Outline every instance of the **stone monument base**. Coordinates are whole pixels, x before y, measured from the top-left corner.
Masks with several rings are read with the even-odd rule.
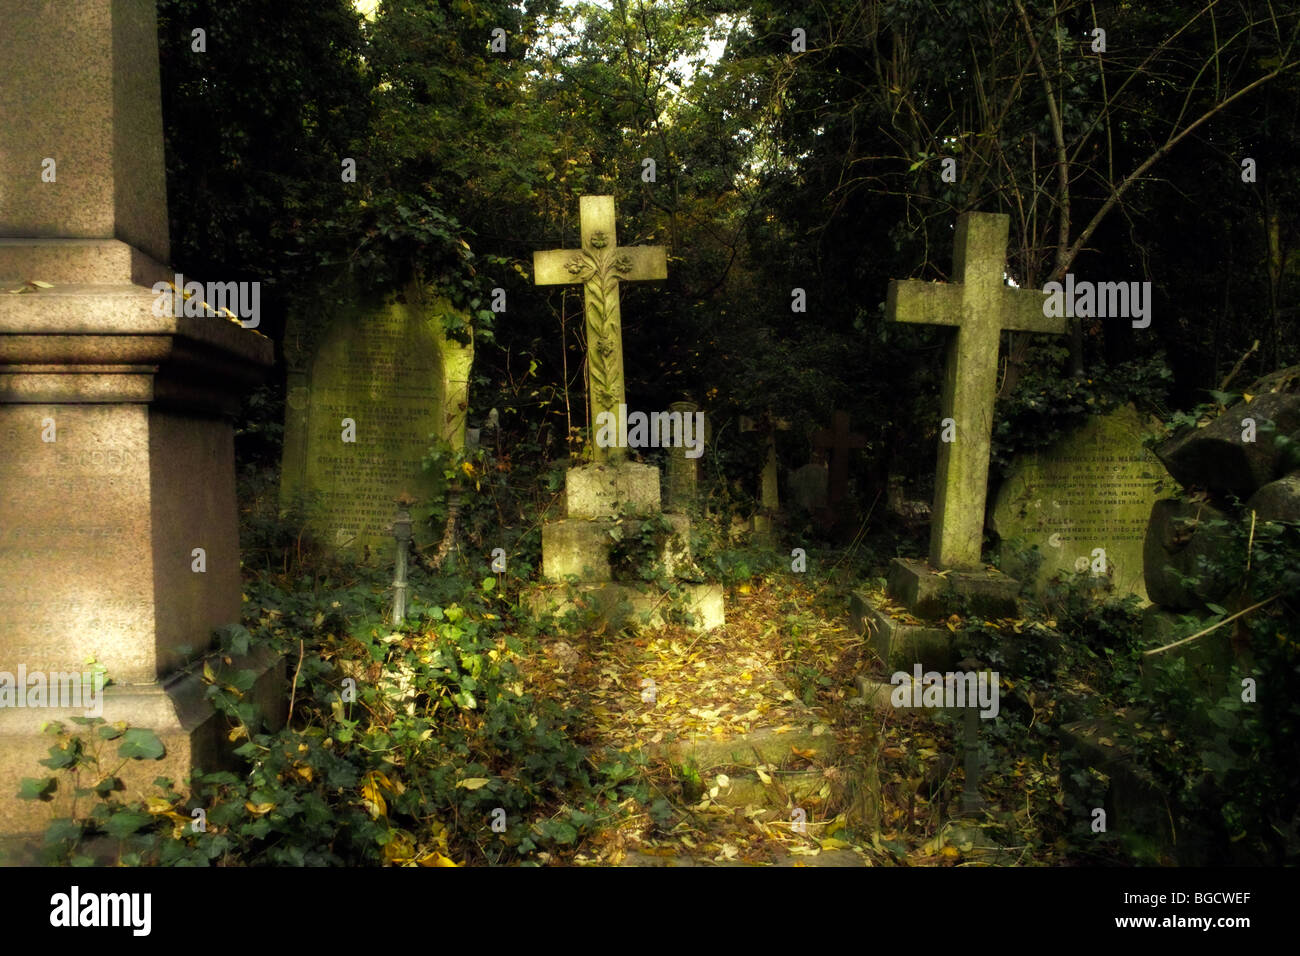
[[[937,571],[924,561],[896,558],[891,563],[888,575],[888,594],[918,617],[931,619],[944,618],[964,610],[963,605],[986,618],[1017,617],[1019,612],[1018,598],[1019,581],[994,569]]]
[[[570,611],[596,610],[611,627],[618,628],[628,623],[641,623],[651,627],[662,627],[671,619],[673,611],[686,612],[693,618],[692,630],[707,631],[725,624],[723,587],[716,584],[682,584],[677,587],[683,598],[674,604],[667,592],[649,585],[638,586],[611,582],[576,584],[571,595],[565,586],[537,586],[525,593],[524,602],[535,616],[561,616]]]
[[[542,524],[542,574],[547,583],[532,588],[523,599],[535,616],[563,615],[570,610],[595,610],[614,629],[634,619],[659,628],[671,619],[670,608],[688,613],[699,631],[725,624],[722,586],[687,583],[700,580],[691,555],[689,516],[661,512],[659,470],[653,466],[625,461],[578,466],[567,471],[563,501],[565,517]],[[668,526],[655,543],[653,555],[643,555],[636,560],[652,559],[656,579],[687,579],[676,586],[682,597],[674,606],[665,590],[645,583],[614,583],[615,562],[610,559],[614,545],[658,514]],[[570,591],[568,581],[578,581]]]
[[[609,554],[615,542],[613,535],[619,523],[615,518],[567,518],[545,523],[542,530],[543,576],[549,581],[561,582],[572,576],[588,582],[605,582],[614,579]],[[684,515],[664,513],[663,517],[671,529],[655,552],[655,563],[669,579],[691,571],[692,565],[690,542],[690,518]]]
[[[101,718],[109,725],[124,721],[128,727],[152,729],[167,750],[159,760],[128,759],[117,773],[125,787],[119,799],[138,800],[152,789],[155,777],[169,777],[183,793],[187,791],[186,780],[196,767],[208,772],[234,767],[233,745],[227,741],[228,721],[211,707],[197,666],[164,682],[104,687]],[[71,793],[65,776],[40,764],[57,739],[40,731],[43,725],[54,720],[91,741],[98,741],[96,726],[78,727],[70,718],[90,715],[83,708],[0,708],[0,778],[14,786],[0,790],[0,864],[18,866],[33,860],[49,821],[69,812]],[[283,726],[287,705],[285,659],[263,648],[227,666],[230,670],[253,670],[257,677],[245,695],[273,728]],[[53,776],[60,782],[51,802],[19,799],[17,783],[24,777],[41,778]],[[101,771],[108,772],[123,762],[117,753],[121,740],[101,742]],[[80,811],[88,813],[94,803],[83,797],[79,802]]]
[[[1020,586],[1018,581],[993,569],[939,572],[922,561],[895,558],[891,564],[885,594],[856,589],[850,596],[850,615],[855,632],[868,638],[888,670],[907,670],[919,662],[927,670],[948,670],[957,663],[952,644],[957,634],[943,623],[944,619],[967,608],[987,618],[1017,617],[1020,611],[1017,596]]]

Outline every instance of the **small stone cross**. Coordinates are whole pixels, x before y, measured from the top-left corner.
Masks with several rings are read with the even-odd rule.
[[[832,452],[829,475],[829,487],[828,502],[832,507],[840,502],[847,496],[850,450],[866,448],[867,444],[865,437],[858,433],[851,432],[849,427],[850,419],[848,413],[843,411],[834,411],[832,418],[832,427],[828,429],[820,429],[813,437],[814,447],[828,449]]]

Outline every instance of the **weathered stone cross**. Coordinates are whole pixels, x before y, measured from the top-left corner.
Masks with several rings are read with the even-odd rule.
[[[847,496],[849,468],[849,452],[853,449],[861,449],[867,446],[865,436],[850,431],[850,419],[848,413],[843,411],[834,411],[832,419],[832,428],[819,430],[814,436],[813,441],[814,447],[829,449],[832,453],[829,474],[829,486],[828,503],[832,506],[842,501]]]
[[[622,281],[663,279],[667,277],[666,254],[663,246],[618,247],[616,242],[614,200],[613,196],[583,196],[580,200],[581,249],[577,250],[551,250],[534,252],[534,282],[539,285],[583,283],[588,351],[587,368],[588,402],[593,436],[599,412],[609,412],[617,417],[625,396],[618,282]],[[626,449],[619,447],[600,448],[593,440],[595,461],[617,461],[626,457]]]
[[[981,554],[1000,335],[1002,330],[1064,334],[1066,318],[1043,316],[1044,294],[1036,290],[1011,288],[1002,284],[1010,217],[1004,214],[964,213],[958,218],[954,243],[954,284],[915,280],[889,281],[886,316],[894,321],[952,326],[955,331],[948,343],[941,415],[955,426],[954,440],[940,442],[931,533],[930,563],[939,570],[982,568]]]

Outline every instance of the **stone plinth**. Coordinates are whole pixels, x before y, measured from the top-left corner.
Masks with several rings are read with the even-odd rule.
[[[934,626],[913,618],[906,618],[893,614],[867,592],[859,590],[852,592],[850,598],[850,615],[854,632],[868,639],[876,653],[888,670],[910,670],[915,663],[920,662],[925,670],[949,670],[955,662],[957,656],[951,645],[957,635],[946,627]]]
[[[29,669],[59,669],[94,658],[119,682],[154,682],[208,645],[210,630],[238,619],[240,587],[232,428],[223,416],[237,409],[241,390],[251,386],[272,355],[270,342],[227,321],[213,318],[157,317],[151,314],[152,294],[140,286],[62,287],[36,293],[0,296],[0,427],[7,453],[0,461],[0,581],[0,671],[24,661]],[[195,571],[195,549],[202,549],[203,571]]]
[[[667,533],[657,534],[653,568],[656,580],[691,578],[696,580],[690,541],[691,520],[687,515],[660,512],[659,471],[653,466],[622,461],[584,466],[567,471],[564,502],[567,518],[544,523],[542,530],[542,577],[549,582],[575,582],[576,592],[547,584],[533,589],[524,600],[536,615],[563,615],[567,610],[593,608],[615,628],[634,618],[659,628],[669,619],[665,613],[672,605],[665,591],[641,582],[617,582],[613,552],[618,543],[639,536],[642,521],[660,515],[668,525]],[[721,586],[678,584],[684,597],[677,609],[690,612],[698,629],[710,629],[725,623]]]
[[[213,630],[240,619],[239,543],[231,415],[272,359],[271,342],[223,318],[154,316],[152,290],[129,282],[145,258],[111,241],[74,246],[74,256],[117,284],[63,286],[0,298],[0,537],[0,672],[81,672],[89,659],[100,663],[117,686],[105,691],[103,717],[156,731],[168,751],[161,761],[130,761],[122,770],[128,787],[143,793],[160,774],[182,782],[196,762],[214,767],[224,725],[206,703],[202,686],[176,669],[208,650]],[[0,710],[0,833],[21,836],[43,828],[51,808],[15,798],[20,778],[47,774],[39,764],[52,742],[39,733],[42,722],[72,715],[48,708]],[[272,716],[283,709],[283,667],[273,660],[256,662],[260,689],[254,695]],[[22,274],[27,264],[49,255],[50,242],[0,244],[0,275]]]
[[[991,619],[1018,616],[1018,581],[990,568],[963,571],[951,570],[940,573],[923,561],[894,559],[890,567],[885,595],[858,590],[851,593],[850,616],[855,633],[867,637],[888,669],[908,670],[919,661],[926,670],[947,670],[955,664],[956,656],[952,644],[959,632],[952,631],[942,620],[953,614],[969,611]]]
[[[148,792],[157,776],[170,777],[180,788],[195,767],[208,771],[232,767],[231,749],[225,738],[229,724],[207,702],[206,689],[197,669],[174,676],[166,682],[111,686],[104,689],[102,718],[109,724],[120,722],[152,730],[167,750],[159,760],[127,760],[118,772],[129,795]],[[0,822],[0,835],[39,834],[53,816],[68,814],[66,781],[61,780],[52,803],[14,799],[22,777],[45,777],[53,773],[38,762],[46,758],[55,738],[41,733],[41,725],[48,721],[61,721],[70,731],[79,729],[69,719],[87,711],[67,708],[16,709],[0,708]],[[253,670],[258,676],[245,695],[273,727],[283,723],[287,707],[285,661],[280,657],[264,650],[235,661],[232,670]],[[108,770],[122,762],[116,751],[121,741],[111,741],[102,750],[101,768]],[[0,842],[0,850],[23,851],[28,841],[20,839]],[[2,859],[3,863],[20,862],[16,860]]]
[[[543,575],[548,581],[561,582],[572,576],[587,582],[611,581],[613,577],[610,554],[620,522],[611,518],[586,520],[569,518],[545,523],[542,530]],[[656,551],[657,566],[664,576],[672,578],[689,571],[692,562],[690,543],[690,519],[685,515],[663,514],[671,529]]]
[[[609,559],[609,551],[612,544],[610,533],[615,523],[612,519],[595,520],[563,519],[543,524],[542,532],[543,575],[547,580],[561,582],[571,576],[591,582],[604,582],[613,579]]]
[[[618,517],[620,510],[632,515],[649,515],[660,511],[660,477],[658,469],[651,465],[627,462],[608,464],[593,464],[570,469],[566,474],[565,495],[565,512],[567,517],[589,519]]]
[[[1018,581],[992,568],[964,571],[954,570],[940,573],[922,561],[896,558],[891,563],[888,576],[888,593],[917,617],[935,619],[963,612],[963,604],[974,612],[988,618],[1018,617]]]

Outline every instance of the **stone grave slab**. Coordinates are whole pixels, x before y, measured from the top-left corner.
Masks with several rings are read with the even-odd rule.
[[[351,299],[320,316],[310,344],[285,346],[294,356],[286,402],[286,424],[281,493],[283,507],[301,506],[321,542],[339,554],[360,560],[387,560],[391,547],[390,527],[399,495],[404,493],[416,500],[410,509],[415,546],[428,547],[441,533],[428,520],[446,492],[441,470],[423,470],[422,462],[440,436],[454,446],[464,441],[464,399],[473,347],[447,342],[437,309],[426,309],[409,295],[405,301],[366,304]],[[344,441],[344,419],[355,422],[355,441]],[[297,319],[288,330],[290,338],[304,333]]]
[[[1013,576],[1028,576],[1028,568],[1017,555],[1027,549],[1035,549],[1044,559],[1033,584],[1041,591],[1054,573],[1090,570],[1097,559],[1096,548],[1105,550],[1105,575],[1120,594],[1131,593],[1147,601],[1143,569],[1143,548],[1153,504],[1176,489],[1176,484],[1143,441],[1157,431],[1130,406],[1126,406],[1090,419],[1085,425],[1043,450],[1018,457],[997,493],[990,524],[1000,539],[1001,568]]]

